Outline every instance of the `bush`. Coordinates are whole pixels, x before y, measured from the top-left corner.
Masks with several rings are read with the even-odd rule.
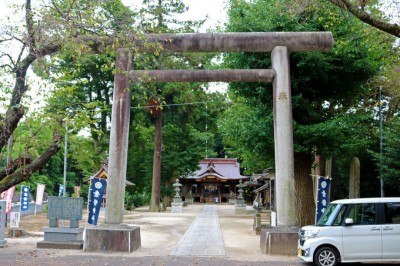
[[[127,209],[127,210],[131,210],[135,208],[136,207],[143,206],[148,204],[150,200],[150,195],[146,193],[129,194],[127,191],[125,194],[125,205]]]

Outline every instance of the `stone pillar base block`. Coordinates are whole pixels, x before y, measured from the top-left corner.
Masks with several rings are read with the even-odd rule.
[[[63,242],[45,241],[46,240],[38,242],[37,243],[37,248],[57,249],[66,249],[79,250],[83,249],[83,240],[81,241],[67,241]]]
[[[43,227],[44,235],[44,241],[54,242],[58,242],[83,241],[83,235],[84,227],[80,228],[58,227],[45,227],[44,229]]]
[[[299,228],[295,227],[272,227],[268,228],[261,228],[260,243],[260,247],[263,254],[276,255],[286,255],[293,256],[297,254],[298,232]]]
[[[139,226],[123,225],[124,224],[115,225],[103,224],[105,225],[93,226],[88,226],[86,229],[86,235],[85,239],[84,252],[131,252],[137,250],[141,245],[140,228]]]
[[[183,202],[180,203],[176,202],[172,202],[171,205],[171,213],[182,213],[183,207]]]

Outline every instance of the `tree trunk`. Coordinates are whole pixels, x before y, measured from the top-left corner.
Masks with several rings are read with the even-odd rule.
[[[153,167],[153,172],[152,191],[149,211],[154,212],[158,212],[161,210],[160,205],[160,191],[161,169],[162,146],[162,145],[162,112],[156,115],[155,132],[155,137]]]
[[[312,162],[311,155],[299,153],[295,153],[294,158],[295,187],[296,209],[297,210],[296,217],[298,226],[303,226],[309,224],[314,224],[315,220],[315,205],[313,195],[313,188],[312,179],[310,175]]]

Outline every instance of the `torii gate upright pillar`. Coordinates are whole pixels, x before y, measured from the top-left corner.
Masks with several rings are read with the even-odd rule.
[[[289,53],[287,47],[278,46],[273,49],[271,54],[272,66],[276,73],[273,83],[273,96],[274,118],[274,139],[275,161],[275,168],[277,179],[275,185],[275,189],[277,216],[277,226],[295,226],[296,220],[294,171],[293,137],[292,120],[291,88],[290,81],[290,74]]]

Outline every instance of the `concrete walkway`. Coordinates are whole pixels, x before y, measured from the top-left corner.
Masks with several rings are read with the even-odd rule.
[[[205,205],[194,221],[179,242],[170,255],[181,256],[225,256],[224,242],[221,230],[217,206],[215,205]]]

